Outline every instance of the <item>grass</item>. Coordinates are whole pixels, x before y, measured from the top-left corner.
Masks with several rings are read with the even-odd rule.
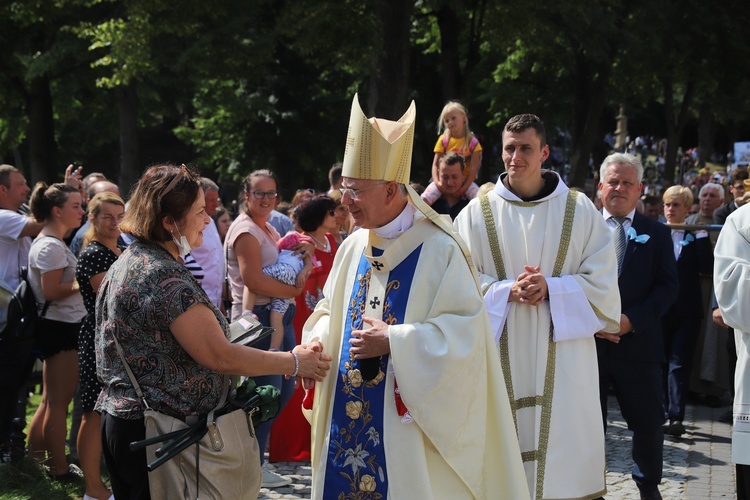
[[[0,499],[5,500],[38,499],[62,500],[79,499],[84,495],[83,481],[67,484],[63,484],[50,480],[39,466],[33,459],[26,457],[18,465],[0,464]]]
[[[83,479],[67,484],[63,484],[49,479],[42,468],[30,457],[25,457],[18,465],[0,464],[0,500],[25,500],[29,499],[36,500],[63,500],[80,499],[85,492]],[[29,400],[26,411],[26,419],[27,425],[24,432],[28,434],[28,427],[41,399],[40,395],[35,393]],[[67,426],[70,430],[72,405],[68,414]]]

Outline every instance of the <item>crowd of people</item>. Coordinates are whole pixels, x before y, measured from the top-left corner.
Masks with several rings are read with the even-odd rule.
[[[42,398],[29,428],[28,449],[55,481],[85,480],[85,499],[150,498],[145,449],[130,451],[128,444],[145,438],[144,411],[151,408],[185,421],[211,411],[221,400],[230,374],[279,388],[279,415],[248,434],[260,447],[257,488],[290,484],[264,461],[312,461],[314,499],[357,493],[357,498],[599,498],[605,495],[605,440],[608,395],[613,392],[632,433],[633,478],[643,499],[659,499],[664,435],[683,436],[685,408],[691,391],[717,404],[733,388],[734,362],[739,373],[747,371],[747,354],[735,350],[730,326],[749,331],[743,286],[726,267],[739,265],[747,235],[740,221],[750,184],[745,167],[720,180],[672,186],[660,193],[644,193],[644,165],[637,154],[612,152],[600,165],[596,197],[568,187],[558,173],[542,168],[551,153],[542,119],[528,113],[511,118],[503,128],[503,171],[492,184],[476,185],[483,147],[470,130],[468,109],[449,101],[440,114],[430,182],[426,188],[410,181],[415,104],[397,121],[364,116],[355,95],[343,162],[330,167],[327,193],[302,188],[285,204],[275,172],[257,169],[243,180],[237,208],[220,198],[220,186],[191,167],[167,164],[148,167],[125,201],[118,186],[99,174],[68,166],[63,183],[29,185],[19,169],[0,165],[0,282],[14,291],[26,267],[41,319],[33,345],[0,339],[0,451],[6,454],[19,395],[36,359],[42,359]],[[229,342],[229,324],[248,312],[275,332],[251,348]],[[66,416],[74,396],[81,414],[71,455],[81,470],[68,463]],[[750,493],[745,442],[735,453],[740,499]],[[719,226],[730,223],[737,233],[729,244]],[[108,470],[111,489],[101,480],[101,455]],[[743,403],[747,392],[738,376],[736,399]]]

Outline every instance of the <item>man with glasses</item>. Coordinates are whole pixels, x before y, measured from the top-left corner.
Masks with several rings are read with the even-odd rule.
[[[728,215],[734,212],[743,202],[746,189],[745,182],[749,176],[748,171],[746,167],[739,167],[731,173],[729,188],[733,198],[730,202],[716,209],[713,214],[714,223],[723,225]]]
[[[323,291],[324,296],[304,326],[303,343],[328,353],[337,361],[338,374],[316,385],[312,408],[312,499],[335,498],[354,492],[367,492],[368,498],[528,498],[519,451],[500,368],[488,329],[489,325],[473,269],[462,242],[447,220],[433,212],[408,185],[414,128],[415,105],[398,121],[365,117],[354,97],[342,171],[342,204],[348,207],[358,229],[342,243]]]

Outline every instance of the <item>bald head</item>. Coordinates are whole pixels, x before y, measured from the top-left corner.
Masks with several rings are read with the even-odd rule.
[[[115,184],[109,181],[105,180],[101,180],[93,183],[89,187],[86,194],[89,202],[97,194],[103,192],[108,192],[120,195],[119,187]]]

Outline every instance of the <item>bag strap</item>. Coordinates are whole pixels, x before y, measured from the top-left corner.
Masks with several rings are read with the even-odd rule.
[[[51,303],[51,301],[47,300],[49,301],[45,301],[45,303],[41,312],[39,316],[40,318],[44,318],[49,307]]]
[[[474,151],[479,142],[473,132],[471,134],[471,138],[469,146],[469,150],[472,155]]]
[[[52,301],[46,300],[44,304],[41,312],[39,315],[40,318],[44,318],[50,305]],[[20,275],[22,280],[28,281],[28,269],[26,266],[22,266],[20,270]],[[46,237],[55,239],[56,240],[61,241],[60,239],[54,236],[48,235],[42,235],[42,238],[35,238],[32,242],[32,246],[37,242]]]
[[[22,282],[26,282],[29,287],[29,290],[31,290],[30,286],[30,282],[28,280],[28,268],[25,266],[21,266],[19,273],[20,278]],[[52,301],[49,300],[44,303],[42,311],[39,317],[44,318],[49,307]]]
[[[144,397],[143,393],[139,384],[130,367],[125,358],[124,352],[116,336],[113,335],[114,340],[117,351],[123,363],[124,367],[133,386],[138,396],[141,400],[147,409],[151,409]]]
[[[138,397],[139,397],[147,409],[151,409],[144,397],[141,387],[126,360],[124,352],[116,336],[113,335],[114,340],[117,351],[123,363],[125,369]],[[209,422],[212,422],[214,413],[225,404],[227,399],[232,376],[223,376],[222,391],[222,396],[218,404],[209,414]]]

